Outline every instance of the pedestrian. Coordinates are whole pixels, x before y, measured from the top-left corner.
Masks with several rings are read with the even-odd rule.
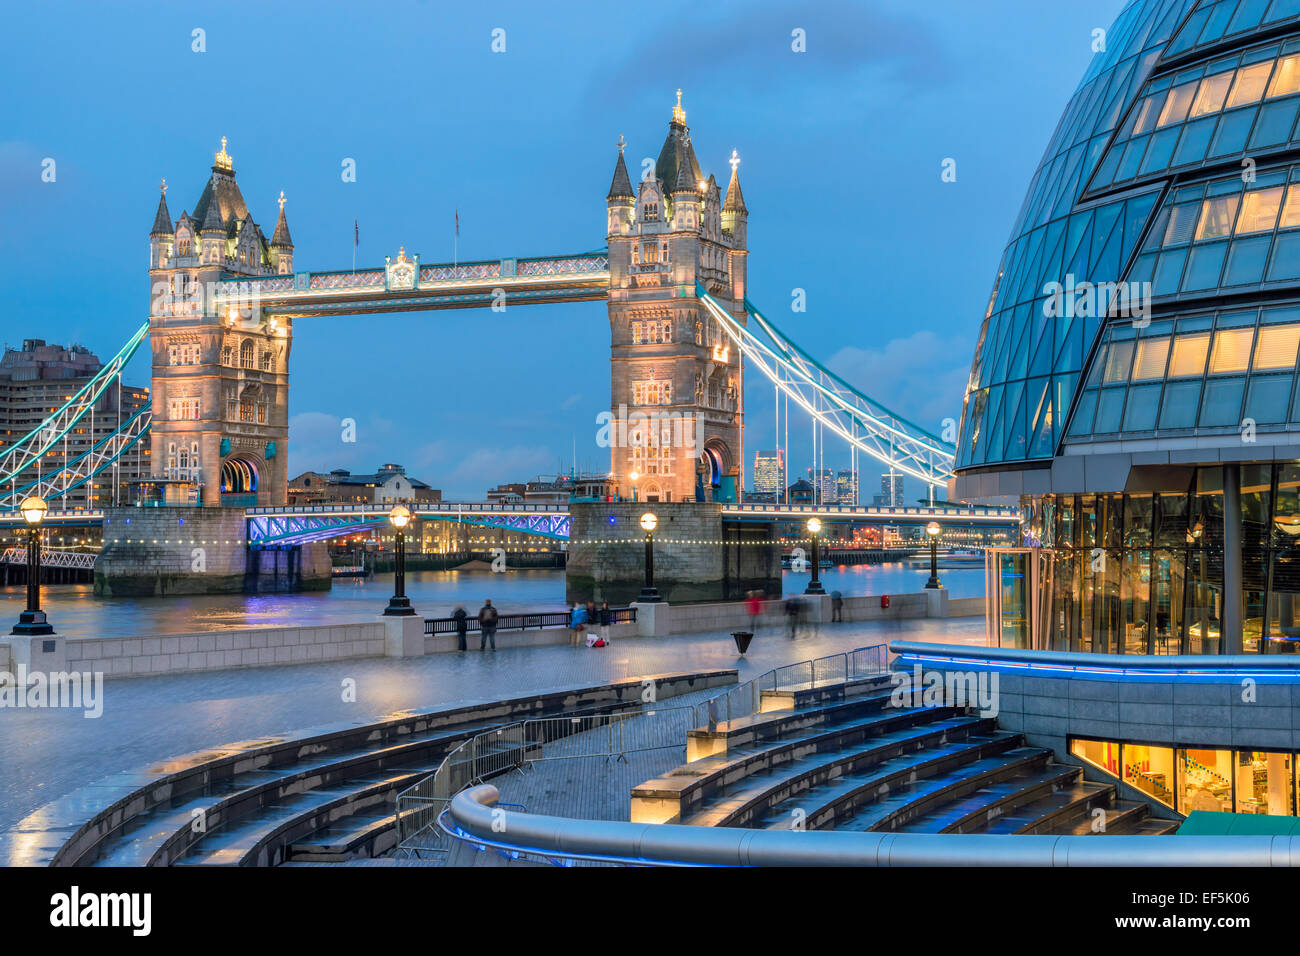
[[[498,619],[498,612],[492,605],[490,599],[485,599],[484,605],[480,610],[478,614],[481,635],[480,650],[484,650],[486,644],[490,642],[492,650],[495,651],[495,635]]]
[[[801,609],[801,603],[796,596],[792,595],[785,601],[785,610],[789,631],[789,636],[792,640],[797,637],[798,621]]]
[[[609,607],[607,602],[602,602],[601,606],[598,612],[598,620],[600,628],[600,638],[608,644],[610,629],[612,622],[612,612]]]
[[[832,614],[832,622],[842,622],[843,598],[840,590],[834,590],[831,592]]]
[[[586,621],[586,609],[580,604],[575,601],[570,616],[571,644],[577,645],[581,643]]]
[[[467,613],[465,609],[462,605],[458,605],[452,615],[455,625],[459,652],[467,650]]]

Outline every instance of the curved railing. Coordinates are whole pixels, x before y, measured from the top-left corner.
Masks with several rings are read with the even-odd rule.
[[[515,812],[501,807],[497,787],[484,783],[454,795],[440,825],[450,838],[512,856],[523,855],[554,861],[590,861],[643,866],[988,866],[1056,867],[1136,866],[1153,867],[1263,867],[1300,865],[1300,836],[1109,836],[878,833],[828,830],[755,829],[584,820]]]

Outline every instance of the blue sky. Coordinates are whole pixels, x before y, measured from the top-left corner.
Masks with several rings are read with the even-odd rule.
[[[874,0],[864,3],[662,2],[654,3],[227,3],[48,3],[9,8],[0,55],[0,314],[9,346],[29,337],[82,343],[107,358],[148,314],[147,240],[163,176],[173,217],[194,207],[223,134],[252,213],[269,235],[283,188],[299,270],[350,267],[354,218],[361,227],[357,266],[379,264],[402,245],[426,262],[451,260],[453,211],[460,210],[460,259],[577,252],[604,246],[604,202],[621,133],[631,159],[657,155],[679,86],[700,164],[725,182],[729,152],[737,148],[750,220],[750,297],[804,347],[878,400],[935,431],[957,414],[981,316],[1008,231],[1047,139],[1091,56],[1092,29],[1109,26],[1123,0],[932,0]],[[291,362],[290,471],[342,467],[364,472],[392,459],[452,497],[476,498],[490,485],[568,467],[575,444],[579,466],[608,469],[608,452],[596,446],[597,414],[609,404],[608,323],[603,304],[298,320]],[[772,388],[751,376],[747,384],[748,450],[773,445]],[[791,471],[808,458],[807,428],[791,422]],[[341,418],[357,420],[357,443],[341,443]],[[794,288],[807,290],[807,312],[789,312]],[[943,159],[956,159],[957,182],[940,181]],[[807,52],[791,52],[791,30],[805,30]],[[136,358],[132,379],[148,384],[148,359]],[[846,467],[848,449],[831,448],[825,463]],[[356,160],[357,182],[341,181],[343,159]],[[493,29],[505,29],[505,53],[491,52]],[[54,183],[40,178],[45,158],[56,160]],[[205,30],[206,52],[192,51],[194,29]],[[874,469],[864,464],[863,491],[874,491]]]

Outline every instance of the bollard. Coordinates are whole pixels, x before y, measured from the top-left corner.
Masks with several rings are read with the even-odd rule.
[[[753,632],[743,631],[737,631],[731,633],[740,654],[744,655],[754,636]]]

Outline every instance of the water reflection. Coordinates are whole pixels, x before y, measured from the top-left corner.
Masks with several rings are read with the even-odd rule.
[[[43,605],[59,633],[80,637],[136,636],[222,630],[233,628],[356,622],[380,614],[392,590],[392,575],[383,575],[370,579],[338,579],[329,592],[253,595],[197,595],[167,598],[94,598],[90,585],[59,585],[43,588]],[[476,571],[420,571],[407,573],[407,592],[418,612],[427,617],[448,616],[459,602],[474,612],[489,596],[503,614],[528,610],[561,610],[565,605],[564,572],[548,569],[513,571],[504,574]],[[827,591],[839,590],[846,596],[921,591],[929,570],[893,564],[823,569],[820,577]],[[983,595],[983,570],[964,568],[940,572],[953,597],[973,597]],[[16,620],[26,600],[22,587],[0,588],[0,623]],[[801,593],[808,584],[809,573],[783,572],[784,593]]]

